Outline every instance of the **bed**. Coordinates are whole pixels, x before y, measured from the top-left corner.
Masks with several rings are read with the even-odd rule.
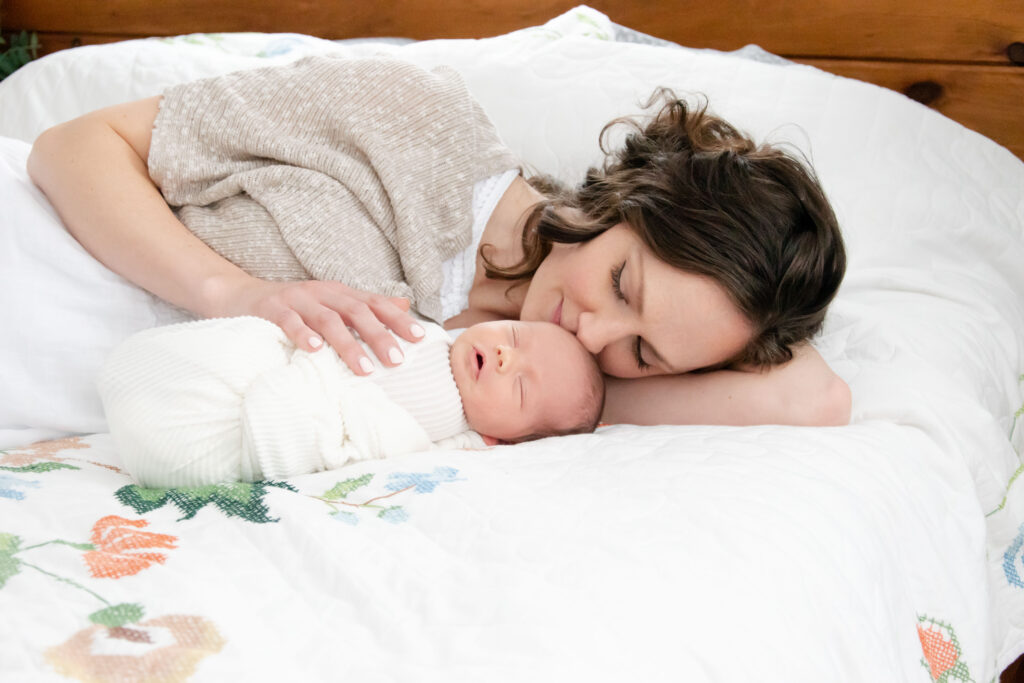
[[[750,48],[731,53],[669,44],[583,5],[524,29],[479,40],[327,40],[297,33],[194,34],[82,47],[34,61],[0,84],[0,183],[6,220],[0,235],[3,401],[25,417],[0,434],[0,679],[22,681],[77,680],[659,681],[993,681],[1024,652],[1024,390],[1024,164],[1011,150],[901,94]],[[596,433],[486,450],[423,453],[278,481],[184,489],[140,489],[127,476],[85,388],[107,349],[130,331],[181,317],[91,261],[66,233],[23,171],[29,143],[44,127],[95,107],[149,95],[174,82],[322,54],[391,54],[425,66],[447,64],[459,71],[510,147],[533,167],[571,181],[597,160],[597,135],[606,120],[634,112],[655,86],[668,85],[686,97],[707,96],[713,109],[760,139],[789,142],[811,157],[843,226],[850,257],[848,275],[815,346],[853,389],[853,420],[840,428],[610,425]]]

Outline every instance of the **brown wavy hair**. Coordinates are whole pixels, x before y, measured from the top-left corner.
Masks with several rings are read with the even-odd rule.
[[[522,237],[524,259],[509,268],[496,267],[483,252],[488,277],[516,281],[531,277],[556,243],[583,243],[620,223],[626,223],[659,259],[680,270],[709,277],[721,286],[755,329],[751,340],[738,356],[723,364],[774,365],[792,358],[791,346],[810,339],[821,327],[827,306],[835,296],[845,271],[846,257],[838,222],[812,168],[803,158],[779,146],[759,144],[707,110],[706,101],[693,108],[669,90],[659,88],[645,106],[663,105],[646,123],[632,118],[616,119],[603,128],[599,142],[606,157],[603,167],[589,169],[582,184],[573,190],[556,186],[547,177],[534,182],[549,198],[533,208]],[[630,128],[622,146],[612,152],[606,148],[608,133],[619,124]]]

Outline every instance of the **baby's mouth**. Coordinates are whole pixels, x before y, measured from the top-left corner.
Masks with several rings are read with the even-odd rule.
[[[476,369],[475,378],[478,379],[480,375],[482,369],[484,365],[484,356],[478,351],[475,348],[473,349],[475,358],[474,358]]]

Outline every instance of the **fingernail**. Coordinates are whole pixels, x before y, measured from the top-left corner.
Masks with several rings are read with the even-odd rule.
[[[404,359],[403,355],[398,348],[392,348],[389,352],[389,358],[393,364],[397,364],[401,363]]]
[[[360,358],[359,363],[360,367],[363,371],[363,372],[368,374],[374,372],[374,366],[371,360],[368,357],[364,356]]]
[[[309,338],[309,342],[310,346],[314,349],[319,349],[323,343],[319,337],[313,336]]]
[[[425,332],[423,328],[419,325],[414,323],[410,328],[410,332],[414,337],[421,338],[425,336]]]

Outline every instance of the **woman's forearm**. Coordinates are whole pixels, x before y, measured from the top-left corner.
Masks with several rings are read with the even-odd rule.
[[[713,424],[734,425],[779,424],[815,426],[846,425],[850,420],[851,400],[849,388],[812,347],[804,346],[795,350],[793,361],[767,370],[750,372],[727,370],[704,373],[636,379],[609,379],[603,421],[608,423],[653,424]]]
[[[28,162],[29,173],[54,206],[70,233],[96,258],[112,270],[163,299],[203,316],[223,315],[224,291],[251,278],[246,273],[214,252],[179,222],[150,178],[146,166],[153,125],[159,106],[159,98],[155,97],[98,111],[49,129],[36,140]]]

